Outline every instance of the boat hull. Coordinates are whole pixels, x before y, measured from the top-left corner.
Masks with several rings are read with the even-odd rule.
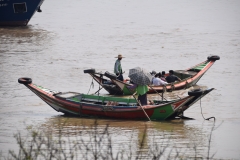
[[[149,116],[151,120],[164,120],[174,118],[177,116],[183,115],[183,112],[201,98],[214,89],[206,90],[196,95],[190,95],[183,98],[172,101],[165,101],[167,102],[159,101],[155,101],[155,105],[146,105],[141,107],[137,105],[136,99],[132,99],[121,97],[104,96],[92,95],[87,95],[74,92],[67,92],[63,93],[50,90],[34,84],[30,82],[22,81],[20,79],[20,83],[24,82],[26,87],[28,88],[55,110],[63,113],[82,117],[83,116],[89,116],[107,118],[120,119],[143,120],[149,119],[146,117]],[[116,102],[120,104],[108,105],[109,102]]]
[[[17,0],[9,0],[7,1],[0,1],[0,26],[26,26],[36,11],[40,11],[40,7],[44,0],[27,0],[23,1]]]

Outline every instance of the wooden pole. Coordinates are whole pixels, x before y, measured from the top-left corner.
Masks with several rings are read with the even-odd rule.
[[[150,122],[151,120],[143,108],[140,102],[141,101],[138,101],[134,95],[135,94],[137,94],[135,93],[137,92],[133,93],[132,92],[128,87],[126,87],[129,91],[131,93],[133,94],[132,95],[137,102],[139,104],[146,116],[149,120]]]
[[[149,119],[150,122],[151,120],[145,111],[140,102],[141,101],[138,101],[134,95],[133,93],[133,96],[140,106],[148,119]]]
[[[164,99],[167,101],[168,100],[164,98],[163,95],[161,95],[154,89],[149,85],[148,86],[158,94]]]

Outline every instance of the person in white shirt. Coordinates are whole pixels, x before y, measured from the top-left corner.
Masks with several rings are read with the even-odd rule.
[[[155,86],[160,86],[168,84],[168,83],[164,81],[159,78],[159,72],[158,75],[157,73],[153,79],[152,84]]]

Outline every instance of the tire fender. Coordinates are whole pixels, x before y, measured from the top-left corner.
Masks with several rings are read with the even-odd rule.
[[[96,73],[95,69],[86,69],[85,71],[84,69],[84,73],[94,73],[92,74]]]
[[[31,78],[23,77],[21,78],[19,78],[18,81],[20,84],[31,84],[32,83],[32,79]]]
[[[208,56],[208,60],[211,61],[221,60],[220,59],[220,57],[216,55],[211,55],[213,56]]]
[[[203,93],[204,92],[200,89],[195,89],[188,92],[189,97],[190,96],[201,96]]]

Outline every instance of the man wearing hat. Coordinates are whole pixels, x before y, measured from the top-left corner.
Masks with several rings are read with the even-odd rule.
[[[115,63],[114,69],[114,73],[118,76],[117,79],[123,81],[123,77],[122,72],[123,74],[122,70],[121,63],[122,58],[126,58],[124,57],[120,54],[119,53],[118,57],[114,57],[117,58],[118,58]]]

